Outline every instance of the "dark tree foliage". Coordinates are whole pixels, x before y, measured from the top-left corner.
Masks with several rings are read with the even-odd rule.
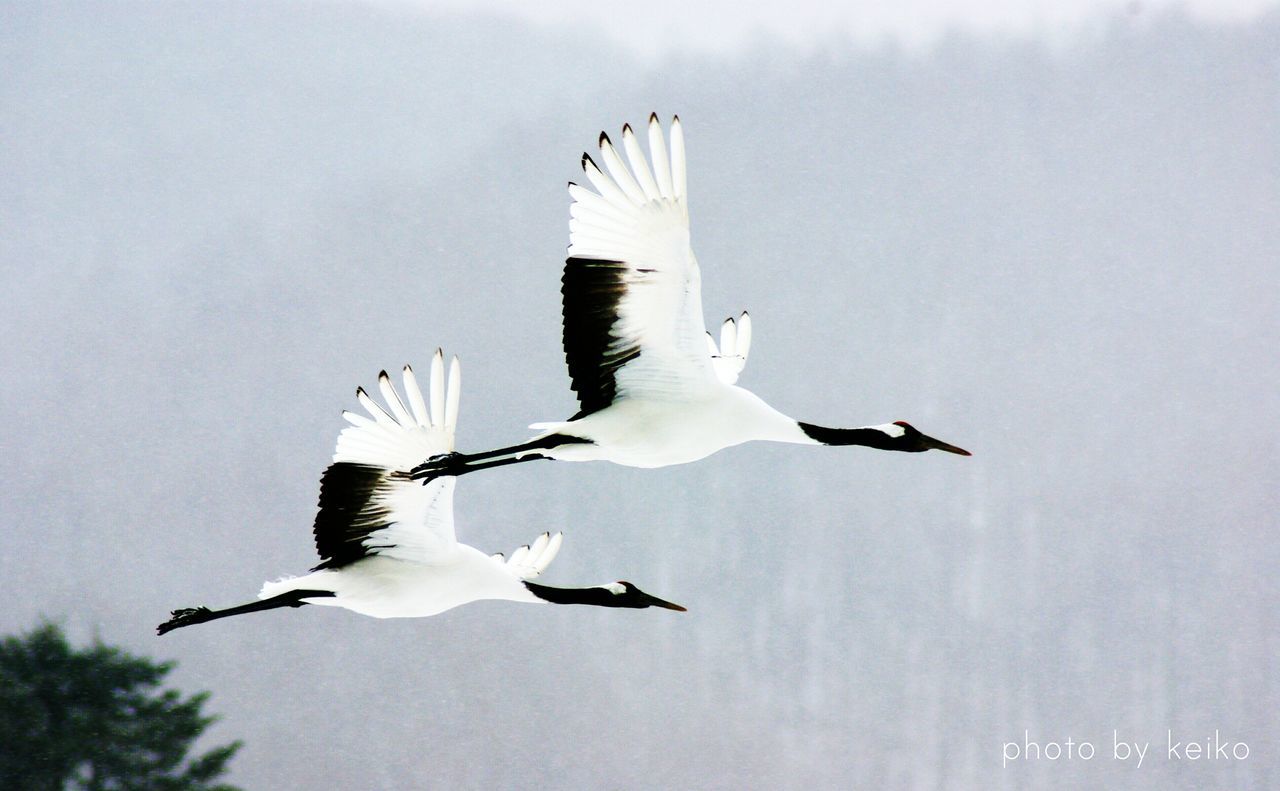
[[[189,756],[191,745],[216,718],[200,714],[209,693],[195,694],[184,699],[177,690],[159,688],[174,663],[157,663],[99,643],[83,649],[72,648],[58,626],[45,624],[24,635],[7,637],[0,641],[0,788],[30,791],[92,790],[235,791],[231,786],[216,782],[241,744],[237,741],[196,756]]]

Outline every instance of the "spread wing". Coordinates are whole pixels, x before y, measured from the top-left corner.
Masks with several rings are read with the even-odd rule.
[[[720,343],[718,347],[710,332],[706,332],[706,342],[715,372],[722,382],[729,385],[735,384],[745,366],[749,353],[752,335],[751,319],[744,311],[736,321],[731,317],[725,320],[721,327]]]
[[[429,407],[409,366],[404,367],[405,402],[384,370],[379,377],[379,388],[387,406],[378,405],[361,387],[356,396],[369,416],[346,412],[342,415],[351,424],[339,434],[332,464],[322,476],[319,506],[313,529],[317,551],[323,561],[314,570],[346,566],[372,554],[428,564],[451,555],[456,545],[453,515],[454,477],[440,477],[424,485],[409,478],[409,471],[424,458],[453,451],[460,387],[459,361],[454,357],[446,386],[442,351],[438,350],[432,360]]]
[[[636,397],[664,400],[686,400],[719,383],[705,346],[699,269],[689,242],[684,141],[678,117],[671,124],[669,153],[656,115],[651,115],[647,126],[652,169],[629,125],[623,128],[622,140],[629,167],[603,132],[600,138],[600,155],[605,171],[586,153],[581,164],[595,191],[570,183],[570,246],[562,280],[564,347],[572,384],[580,403],[579,417],[605,408],[615,400]]]
[[[491,557],[520,579],[535,579],[548,567],[559,551],[564,535],[558,531],[554,536],[544,531],[534,542],[516,549],[506,560],[500,553]]]

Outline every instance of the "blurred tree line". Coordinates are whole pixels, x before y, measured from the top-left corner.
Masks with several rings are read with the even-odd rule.
[[[216,747],[198,756],[192,753],[193,744],[216,718],[201,713],[209,693],[201,692],[184,698],[179,691],[160,687],[173,662],[156,662],[95,641],[89,648],[72,648],[59,626],[46,623],[27,633],[0,640],[0,791],[61,791],[65,789],[151,791],[235,791],[234,787],[217,782],[241,745],[239,741]]]

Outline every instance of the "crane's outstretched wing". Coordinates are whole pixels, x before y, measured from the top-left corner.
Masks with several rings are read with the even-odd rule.
[[[603,132],[600,137],[600,156],[607,173],[586,153],[581,164],[595,192],[571,182],[570,246],[562,280],[564,349],[572,382],[581,406],[577,418],[605,408],[615,400],[633,397],[684,400],[719,382],[705,347],[699,269],[689,242],[684,139],[678,117],[671,122],[669,153],[656,115],[651,115],[647,126],[652,169],[629,125],[623,127],[622,140],[629,168]]]
[[[750,349],[752,334],[751,320],[745,310],[736,321],[731,316],[722,323],[719,346],[718,347],[710,332],[706,332],[706,341],[715,372],[722,382],[729,385],[735,384],[746,364]]]
[[[553,535],[545,531],[530,544],[522,546],[513,551],[509,559],[500,554],[496,554],[491,557],[520,579],[528,580],[537,578],[548,567],[559,551],[564,536],[560,531]]]
[[[374,554],[427,564],[450,554],[456,545],[453,515],[454,477],[440,477],[423,485],[410,479],[409,471],[424,458],[453,451],[460,387],[458,358],[453,358],[446,387],[442,350],[438,350],[432,360],[429,407],[409,366],[404,367],[405,404],[384,370],[379,377],[379,387],[387,408],[380,406],[360,387],[356,396],[370,417],[348,412],[342,415],[351,424],[339,434],[332,464],[322,476],[319,506],[313,529],[317,551],[323,561],[312,570],[339,568]]]

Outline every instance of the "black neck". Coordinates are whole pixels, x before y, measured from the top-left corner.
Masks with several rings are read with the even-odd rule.
[[[582,588],[562,588],[546,586],[531,582],[525,581],[524,585],[536,596],[546,601],[558,604],[573,604],[616,607],[621,606],[620,597],[605,588],[596,587]]]
[[[826,427],[800,422],[799,427],[810,438],[822,444],[835,446],[858,445],[888,450],[896,449],[898,444],[894,438],[879,430],[868,428],[854,428],[846,429]]]

